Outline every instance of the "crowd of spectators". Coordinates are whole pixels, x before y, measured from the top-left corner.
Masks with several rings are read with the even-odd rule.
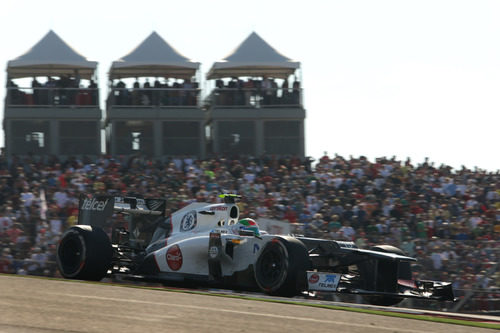
[[[152,85],[148,79],[141,85],[137,79],[131,87],[127,87],[126,83],[120,79],[114,84],[111,96],[113,100],[109,101],[114,105],[137,106],[196,106],[198,102],[199,88],[198,82],[190,79],[161,80],[157,77]]]
[[[490,291],[483,297],[498,297],[500,285],[500,273],[491,271],[498,265],[500,253],[500,173],[462,167],[459,171],[445,165],[437,166],[427,160],[419,164],[390,158],[378,158],[373,162],[364,157],[357,158],[325,155],[317,161],[310,159],[265,157],[260,159],[219,157],[205,160],[182,157],[160,162],[138,157],[126,158],[101,156],[97,161],[86,158],[61,161],[53,157],[42,162],[31,158],[0,158],[0,272],[54,276],[58,274],[54,266],[56,245],[62,231],[78,222],[78,195],[83,192],[117,194],[139,193],[167,199],[167,214],[195,201],[217,202],[221,192],[238,193],[243,196],[240,207],[242,217],[267,218],[290,222],[295,233],[313,237],[354,241],[359,247],[368,248],[377,244],[393,244],[419,260],[413,270],[416,278],[452,281],[456,289],[476,289]]]
[[[75,75],[67,75],[59,77],[48,76],[43,84],[39,81],[37,77],[33,77],[31,88],[25,87],[20,87],[12,80],[8,80],[7,89],[7,104],[14,105],[44,106],[63,105],[91,105],[96,106],[98,102],[98,93],[97,84],[91,79],[85,88],[79,76],[76,72]]]
[[[252,106],[260,105],[265,106],[294,105],[300,104],[300,81],[296,80],[289,86],[288,79],[282,80],[281,87],[276,79],[267,77],[261,78],[249,78],[245,79],[239,78],[233,78],[229,81],[225,81],[221,79],[216,80],[214,93],[216,105],[224,105],[233,106],[237,105]]]

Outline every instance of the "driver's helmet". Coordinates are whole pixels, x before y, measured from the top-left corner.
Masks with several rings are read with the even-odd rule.
[[[254,234],[254,236],[260,237],[261,233],[260,232],[259,227],[256,221],[250,218],[245,218],[240,220],[239,220],[237,224],[236,225],[240,231],[241,230],[252,231]]]

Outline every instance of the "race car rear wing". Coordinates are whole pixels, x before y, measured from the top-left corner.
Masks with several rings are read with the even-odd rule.
[[[120,213],[127,214],[132,216],[137,215],[151,215],[155,217],[164,216],[166,201],[165,199],[148,199],[133,197],[126,197],[103,195],[81,194],[79,200],[79,214],[78,223],[80,224],[104,227],[109,218],[115,213]]]
[[[165,206],[165,199],[148,199],[129,197],[114,197],[114,211],[120,213],[134,214],[149,215],[154,215],[158,216],[164,214]]]

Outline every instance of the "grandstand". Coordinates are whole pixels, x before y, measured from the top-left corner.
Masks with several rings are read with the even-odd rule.
[[[274,220],[288,223],[293,232],[323,238],[355,241],[357,245],[364,248],[383,243],[394,244],[419,260],[414,269],[416,277],[453,281],[459,296],[467,296],[462,304],[413,303],[413,306],[451,309],[459,304],[462,311],[500,311],[500,276],[498,269],[500,250],[500,175],[475,170],[454,170],[444,166],[437,168],[426,163],[415,165],[409,162],[381,158],[371,162],[363,158],[323,158],[313,165],[298,158],[241,158],[236,160],[222,156],[216,159],[173,158],[164,162],[138,157],[101,157],[96,160],[72,159],[60,162],[57,158],[43,161],[32,158],[14,158],[9,160],[3,155],[0,161],[0,240],[3,251],[0,260],[0,271],[6,273],[58,276],[54,263],[54,250],[61,232],[77,222],[77,205],[79,192],[108,193],[145,193],[149,196],[167,198],[169,211],[174,211],[194,201],[217,202],[219,193],[226,191],[243,194],[241,214],[259,219]]]

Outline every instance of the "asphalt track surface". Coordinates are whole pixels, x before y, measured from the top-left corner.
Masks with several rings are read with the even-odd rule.
[[[84,283],[46,279],[28,278],[0,275],[0,332],[151,332],[155,331],[170,332],[346,332],[427,332],[492,332],[494,330],[398,318],[288,304],[274,303],[167,291],[132,288],[101,283]]]

